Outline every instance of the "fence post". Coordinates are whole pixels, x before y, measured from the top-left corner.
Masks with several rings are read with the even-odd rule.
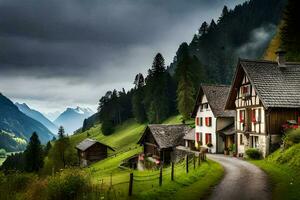
[[[199,153],[198,158],[198,168],[201,164],[201,153]]]
[[[132,196],[133,186],[133,173],[130,173],[129,187],[129,196]]]
[[[163,168],[161,164],[160,168],[160,172],[159,181],[159,186],[162,186],[162,170]]]
[[[174,162],[172,162],[171,165],[171,179],[173,182],[174,178]]]
[[[189,167],[188,164],[189,166],[188,156],[187,154],[186,157],[186,173],[190,172],[189,171]]]

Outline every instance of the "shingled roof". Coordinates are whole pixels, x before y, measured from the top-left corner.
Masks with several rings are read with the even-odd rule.
[[[153,136],[156,142],[160,149],[174,147],[181,144],[185,135],[190,129],[190,127],[186,125],[168,125],[154,124],[150,124],[152,125],[148,125],[138,143],[141,144],[146,134],[150,132]]]
[[[192,129],[191,129],[185,134],[184,139],[185,140],[195,141],[195,128],[194,128]]]
[[[242,77],[245,73],[249,79],[252,86],[255,90],[263,104],[265,108],[300,108],[300,63],[294,63],[286,62],[284,68],[280,68],[277,62],[261,60],[252,60],[240,59],[237,67],[236,72],[228,99],[226,105],[226,109],[234,109],[235,107],[234,103],[237,93],[236,89],[242,80]]]
[[[105,144],[101,143],[98,141],[88,138],[86,138],[86,139],[79,143],[76,147],[76,149],[78,149],[82,151],[85,151],[92,146],[97,143],[99,143],[105,146],[106,146],[113,151],[115,150],[111,147]]]
[[[205,94],[206,97],[213,113],[215,117],[234,117],[235,115],[235,111],[226,111],[225,109],[225,105],[230,88],[230,86],[226,85],[210,85],[202,84],[199,89],[195,105],[192,113],[192,117],[196,117],[198,109],[201,103],[202,96]]]

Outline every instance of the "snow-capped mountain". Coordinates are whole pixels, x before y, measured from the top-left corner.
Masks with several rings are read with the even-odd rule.
[[[78,106],[79,107],[73,108],[68,108],[61,114],[58,117],[54,122],[57,126],[63,126],[67,134],[73,134],[74,131],[78,129],[82,126],[84,120],[94,114],[94,113],[91,109],[87,108],[82,108]]]

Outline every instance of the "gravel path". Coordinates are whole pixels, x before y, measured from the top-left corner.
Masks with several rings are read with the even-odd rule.
[[[223,166],[225,170],[225,174],[223,179],[213,190],[211,196],[207,199],[212,200],[264,200],[271,199],[271,190],[267,175],[260,169],[254,165],[248,162],[235,158],[222,155],[215,155],[209,154],[208,158],[215,161],[219,163]]]

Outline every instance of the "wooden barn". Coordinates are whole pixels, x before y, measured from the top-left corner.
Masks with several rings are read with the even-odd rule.
[[[78,153],[79,161],[81,166],[86,166],[93,162],[105,159],[106,158],[107,158],[108,153],[108,149],[109,149],[113,151],[115,150],[113,148],[109,146],[92,139],[88,138],[78,144],[76,147]]]
[[[190,129],[187,125],[148,125],[138,143],[144,147],[144,153],[145,157],[151,157],[155,159],[159,163],[161,162],[166,163],[170,163],[171,161],[176,159],[175,150],[176,146],[180,145],[184,145],[184,140],[183,138]]]
[[[265,156],[275,149],[278,148],[282,137],[282,125],[289,120],[300,123],[300,63],[285,62],[284,51],[277,51],[278,55],[277,62],[262,60],[250,60],[240,59],[237,66],[235,75],[225,108],[228,110],[236,110],[236,115],[237,149],[239,154],[243,155],[246,149],[251,148],[258,148]]]

